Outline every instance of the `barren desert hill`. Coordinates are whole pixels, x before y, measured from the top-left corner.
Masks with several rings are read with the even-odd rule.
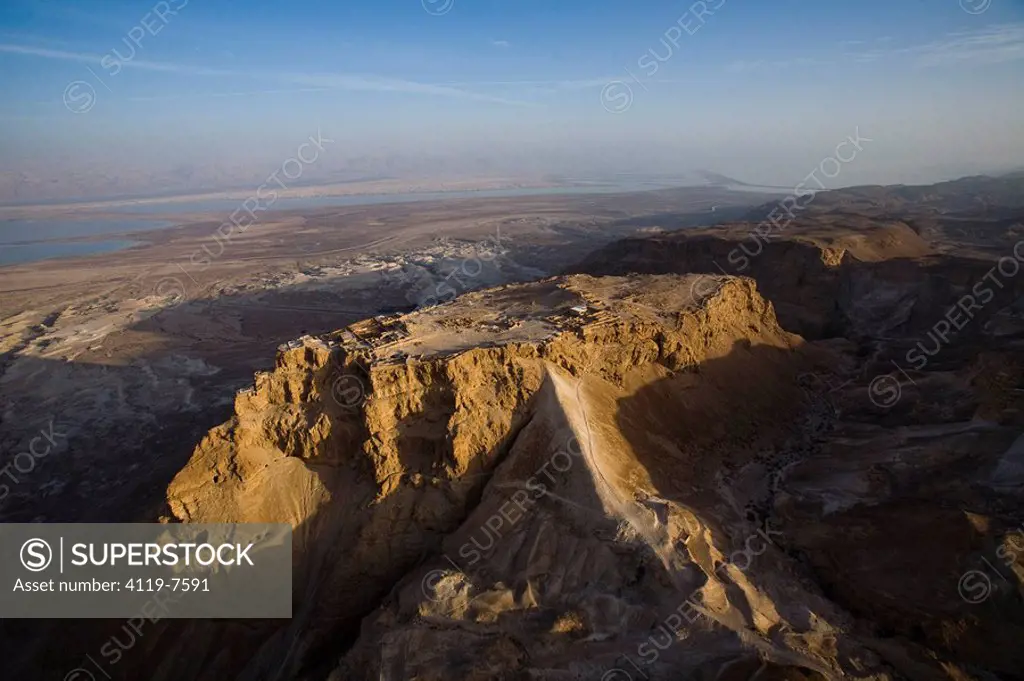
[[[985,175],[971,176],[928,185],[871,185],[855,186],[817,193],[813,201],[800,200],[801,207],[813,215],[841,210],[852,214],[879,216],[938,214],[966,214],[975,217],[991,217],[1024,209],[1024,171],[994,177]],[[758,221],[777,206],[777,202],[770,202],[753,210],[747,218],[752,221]],[[813,191],[814,185],[808,180],[806,187]]]
[[[280,349],[276,368],[236,398],[235,417],[209,434],[167,491],[176,521],[287,521],[296,525],[296,616],[289,622],[244,627],[199,622],[167,631],[164,641],[202,641],[205,653],[189,657],[147,655],[168,678],[423,679],[679,679],[1011,679],[1023,662],[1016,641],[1024,632],[1019,590],[1024,568],[1015,557],[982,602],[965,598],[961,578],[1011,538],[1022,517],[1018,436],[1024,423],[1020,329],[994,340],[982,331],[901,386],[895,403],[874,379],[884,358],[903,347],[864,346],[874,326],[849,316],[863,338],[809,341],[786,331],[754,279],[733,276],[632,274],[620,276],[574,275],[470,293],[444,305],[362,322],[325,337],[302,339]],[[850,255],[793,239],[788,257],[809,272],[843,268]],[[864,290],[852,309],[870,307],[880,319],[899,319],[903,302]]]
[[[662,617],[659,602],[677,607],[702,583],[717,604],[709,617],[726,631],[708,635],[727,657],[746,658],[760,650],[783,666],[806,660],[805,645],[760,638],[729,604],[729,589],[751,590],[738,576],[708,579],[731,548],[718,523],[760,526],[748,518],[756,499],[720,499],[722,470],[740,468],[795,437],[810,398],[799,378],[825,366],[825,358],[779,328],[770,306],[747,280],[722,278],[709,294],[694,293],[695,278],[662,275],[596,279],[581,275],[469,294],[452,303],[348,330],[281,351],[278,368],[238,398],[236,418],[212,432],[168,489],[169,503],[179,521],[285,519],[299,527],[298,612],[287,634],[295,674],[357,631],[358,621],[404,579],[412,580],[444,550],[467,562],[461,546],[488,508],[516,498],[530,521],[513,525],[500,564],[478,557],[480,576],[444,573],[436,587],[455,589],[443,594],[453,635],[463,626],[512,619],[538,640],[522,643],[567,661],[543,663],[538,673],[589,669],[596,654],[612,670],[615,654],[630,650],[640,629],[603,610],[624,608],[650,620]],[[369,667],[387,678],[480,677],[474,666],[487,664],[485,650],[507,637],[501,626],[476,640],[481,657],[463,670],[456,659],[410,658],[414,650],[444,655],[450,636],[440,632],[436,644],[420,645],[419,619],[437,617],[432,593],[400,596],[413,619],[392,635],[413,637]],[[575,613],[599,640],[553,633],[546,612]],[[683,526],[700,527],[696,555],[684,548]],[[258,658],[281,658],[281,635],[270,639]],[[628,599],[616,595],[639,571],[647,574]],[[532,473],[554,456],[544,488]],[[536,522],[549,526],[547,543],[535,544]],[[722,519],[701,514],[706,505],[724,504]],[[495,585],[485,577],[500,569],[511,570]],[[394,655],[401,657],[401,670],[384,670]],[[524,672],[524,658],[502,674]],[[594,563],[578,574],[584,554]],[[757,638],[748,651],[741,640]]]
[[[833,233],[869,231],[888,226],[903,225],[920,235],[935,252],[949,255],[992,258],[1004,255],[1024,234],[1024,173],[1012,173],[996,177],[975,176],[929,185],[856,186],[808,195],[799,190],[781,202],[772,200],[746,213],[741,219],[748,223],[774,222],[772,231],[796,232],[806,229],[825,228]],[[887,257],[898,257],[894,251]]]

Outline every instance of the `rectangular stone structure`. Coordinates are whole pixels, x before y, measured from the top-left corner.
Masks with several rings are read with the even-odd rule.
[[[292,526],[282,524],[35,524],[0,524],[0,618],[16,619],[27,618],[145,618],[153,621],[166,618],[290,618],[292,614]]]

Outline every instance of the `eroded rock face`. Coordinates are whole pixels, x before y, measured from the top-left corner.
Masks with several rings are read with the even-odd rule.
[[[1020,344],[1011,332],[993,340],[990,323],[912,376],[894,403],[881,402],[874,380],[890,357],[902,357],[911,339],[869,352],[845,340],[811,343],[785,331],[751,279],[719,276],[577,276],[482,291],[402,317],[369,320],[322,339],[304,339],[279,352],[277,367],[237,397],[235,418],[211,432],[167,491],[170,508],[179,521],[287,521],[296,527],[295,616],[289,623],[191,623],[154,638],[147,660],[159,678],[334,679],[966,679],[1012,678],[1022,666],[1021,586],[1023,545],[1018,435],[1024,422]],[[935,306],[969,282],[964,274],[947,289],[919,288],[913,311],[898,324],[900,294],[869,300],[853,293],[842,319],[881,334],[928,315],[919,301],[930,295]],[[799,243],[791,252],[843,289],[862,262]],[[998,555],[1000,569],[980,601],[979,565]],[[181,647],[199,639],[204,648],[184,660]]]
[[[645,500],[661,493],[650,479],[654,470],[662,486],[688,487],[696,471],[710,489],[723,462],[736,465],[792,436],[807,395],[796,379],[818,361],[800,349],[800,339],[783,331],[750,280],[721,278],[703,296],[687,277],[569,278],[470,294],[451,305],[353,327],[324,342],[311,340],[280,353],[275,372],[257,377],[255,388],[238,396],[235,419],[211,432],[168,490],[169,505],[179,520],[286,521],[296,525],[296,616],[287,632],[270,638],[248,669],[258,675],[263,660],[285,661],[294,672],[315,663],[356,630],[360,618],[425,558],[439,553],[472,514],[497,501],[495,470],[542,463],[554,432],[578,444],[582,430],[606,429],[601,465],[578,454],[578,479],[568,497],[587,502],[599,516],[585,521],[607,536],[593,544],[610,561],[603,569],[628,582],[637,569],[647,570],[671,592],[692,581],[674,553],[681,538],[647,525],[652,508],[668,514],[667,502]],[[604,603],[610,594],[598,589],[586,597]],[[583,381],[593,398],[573,397]],[[530,571],[555,559],[536,555]],[[616,568],[623,552],[632,571]],[[640,568],[654,555],[667,562]],[[738,404],[748,412],[734,419]],[[288,640],[288,655],[278,647]]]

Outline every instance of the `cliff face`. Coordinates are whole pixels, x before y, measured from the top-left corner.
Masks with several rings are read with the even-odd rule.
[[[742,460],[786,430],[802,399],[794,378],[810,360],[794,348],[800,340],[778,328],[771,306],[760,297],[749,280],[721,278],[704,297],[693,295],[693,280],[684,277],[568,278],[467,295],[452,304],[395,319],[372,320],[324,340],[309,340],[280,352],[274,372],[258,376],[254,389],[238,395],[235,418],[210,433],[167,491],[170,508],[180,521],[287,521],[296,526],[296,617],[286,638],[292,641],[288,664],[297,670],[333,639],[344,638],[402,576],[441,547],[485,497],[496,467],[512,458],[544,456],[537,433],[572,432],[595,418],[616,431],[617,404],[657,385],[656,392],[641,399],[659,402],[660,421],[635,424],[639,430],[664,430],[648,445],[665,456],[685,456],[696,469],[714,471],[717,458]],[[565,413],[566,385],[584,380],[600,395],[598,412],[570,418]],[[617,480],[651,475],[630,451],[636,446],[619,434],[610,447]],[[633,505],[634,488],[619,481],[615,495]],[[742,418],[727,422],[742,400],[747,408]],[[639,420],[656,418],[639,406],[632,409]],[[703,367],[718,360],[725,364],[709,374]],[[670,464],[662,474],[684,480]],[[673,431],[688,435],[669,447]],[[264,651],[272,659],[283,652]]]
[[[1022,514],[1019,432],[1024,425],[1024,369],[1015,308],[993,303],[982,324],[894,387],[877,381],[912,343],[908,334],[887,345],[872,334],[912,330],[971,284],[970,274],[918,259],[909,271],[904,259],[859,260],[848,249],[797,240],[750,263],[759,280],[717,275],[572,276],[466,294],[448,305],[364,322],[319,339],[305,338],[281,349],[274,369],[237,397],[235,417],[210,433],[168,489],[168,504],[177,521],[290,521],[295,527],[295,615],[289,623],[191,623],[145,640],[159,678],[238,679],[781,679],[1011,679],[1023,665],[1020,595],[1024,553],[1011,550]],[[724,247],[715,239],[689,243],[657,237],[621,245],[622,268],[681,268]],[[839,339],[808,344],[782,327],[760,288],[767,286],[808,329],[858,329],[860,345]],[[1002,584],[978,568],[999,554]],[[885,288],[914,292],[909,306]]]

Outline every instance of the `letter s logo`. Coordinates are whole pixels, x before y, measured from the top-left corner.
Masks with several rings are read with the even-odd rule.
[[[71,82],[66,88],[63,95],[63,100],[66,108],[73,113],[78,114],[86,113],[94,107],[96,100],[96,91],[90,83],[81,80]]]

